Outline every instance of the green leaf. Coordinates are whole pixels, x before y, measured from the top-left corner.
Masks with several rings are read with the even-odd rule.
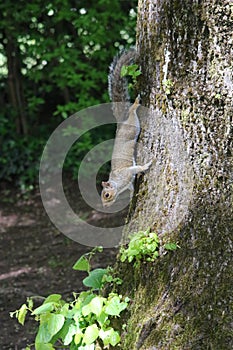
[[[78,347],[78,350],[95,350],[95,345],[93,344],[89,344],[91,345],[87,345]]]
[[[53,302],[57,303],[61,298],[61,295],[59,294],[52,294],[48,296],[43,303],[44,304]]]
[[[48,331],[47,323],[45,322],[41,324],[40,323],[39,329],[37,333],[36,338],[35,340],[36,344],[42,344],[47,343],[51,340],[52,336],[51,335]]]
[[[103,304],[104,298],[99,296],[96,296],[96,297],[92,299],[90,303],[91,311],[98,316],[101,314],[103,308]]]
[[[68,331],[66,335],[63,339],[64,344],[65,346],[70,344],[72,341],[74,335],[76,334],[77,328],[74,324],[70,324],[69,329],[68,327]]]
[[[176,250],[178,247],[176,243],[166,243],[164,246],[165,249],[170,250]]]
[[[121,77],[123,77],[127,75],[128,75],[128,66],[123,65],[121,69]]]
[[[115,316],[119,316],[119,315],[123,310],[127,308],[128,303],[126,302],[121,302],[119,296],[114,296],[113,298],[109,300],[109,301],[106,305],[105,311],[108,315]]]
[[[128,69],[130,73],[134,73],[138,68],[138,65],[136,64],[131,64],[133,65],[129,65],[128,68]]]
[[[137,254],[131,254],[133,255],[129,255],[128,260],[130,262],[132,262],[134,260],[134,256],[138,255]],[[139,254],[137,257],[139,258],[140,257]]]
[[[93,248],[92,252],[103,252],[103,246],[97,246]]]
[[[102,311],[100,315],[96,318],[96,320],[99,324],[102,328],[106,323],[106,322],[108,319],[108,315],[104,312]]]
[[[78,300],[79,301],[75,304],[75,308],[81,309],[80,308],[82,307],[80,306],[88,305],[91,301],[92,299],[96,297],[96,294],[93,293],[89,291],[85,291],[87,292],[82,292],[79,297]]]
[[[82,313],[84,317],[85,317],[90,314],[92,313],[91,307],[90,304],[86,304],[88,305],[84,305],[82,308]]]
[[[46,344],[51,341],[51,340],[61,329],[64,323],[65,319],[63,315],[55,314],[42,314],[40,320],[40,324],[38,332],[36,336],[36,343],[41,343]]]
[[[80,343],[83,337],[83,333],[79,330],[75,335],[74,339],[74,343],[77,345]]]
[[[82,292],[77,300],[77,301],[74,306],[73,310],[70,310],[71,312],[72,317],[76,322],[78,326],[80,316],[83,314],[85,316],[91,313],[91,311],[89,303],[90,303],[92,299],[96,297],[97,296],[89,291],[85,292]]]
[[[82,311],[83,316],[87,316],[88,314],[93,313],[98,316],[100,315],[103,309],[103,306],[104,298],[99,296],[93,297],[89,304],[83,306]]]
[[[67,303],[65,303],[60,310],[60,314],[66,317],[68,317],[69,313],[70,309],[69,311],[69,304]]]
[[[10,312],[10,316],[11,318],[16,317],[17,319],[19,311],[20,310],[15,310],[17,311]]]
[[[118,332],[116,331],[112,331],[111,336],[110,334],[110,339],[109,343],[113,346],[114,346],[120,342],[121,338]]]
[[[109,329],[105,331],[101,329],[99,333],[99,336],[102,340],[104,344],[104,346],[106,346],[110,344],[113,346],[117,345],[120,342],[121,338],[118,332],[116,331],[112,328]]]
[[[17,319],[18,317],[18,322],[23,325],[24,325],[26,315],[28,310],[27,309],[27,305],[25,304],[23,304],[19,310],[18,316]]]
[[[35,343],[35,349],[38,350],[55,350],[55,348],[51,345],[53,344],[45,343]]]
[[[96,324],[94,324],[87,327],[84,334],[83,341],[86,345],[90,345],[94,343],[94,341],[98,338],[99,334],[99,330]]]
[[[90,272],[88,277],[87,277],[83,280],[83,284],[88,287],[95,289],[99,289],[101,288],[103,284],[102,282],[103,276],[107,273],[107,269],[96,269]]]
[[[55,334],[50,341],[50,343],[55,344],[60,338],[63,342],[68,341],[68,337],[65,341],[65,339],[69,332],[71,324],[72,325],[74,325],[76,330],[77,328],[74,324],[74,321],[71,319],[66,319],[63,325],[63,326],[60,330],[60,331]]]
[[[27,298],[28,306],[29,309],[31,310],[33,307],[33,300],[31,298]]]
[[[141,75],[143,73],[139,70],[136,70],[134,73],[135,78],[136,77]]]
[[[54,310],[54,304],[53,302],[49,302],[45,304],[43,304],[37,308],[33,311],[32,315],[40,315],[44,313],[49,312]]]
[[[72,268],[75,270],[84,271],[88,271],[86,272],[90,271],[90,264],[86,256],[84,255],[80,257],[73,266]]]
[[[127,258],[127,256],[126,252],[122,250],[121,253],[120,260],[121,262],[125,262]]]
[[[57,314],[50,314],[48,320],[48,330],[51,335],[52,336],[53,336],[62,328],[65,321],[65,319],[63,315]]]

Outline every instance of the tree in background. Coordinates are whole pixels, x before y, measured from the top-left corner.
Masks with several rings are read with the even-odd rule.
[[[178,242],[181,248],[172,253],[166,254],[153,263],[143,263],[137,270],[131,264],[121,265],[121,274],[125,276],[124,292],[132,297],[133,301],[127,322],[128,326],[122,349],[159,350],[179,350],[233,349],[232,321],[232,267],[233,207],[233,164],[232,151],[233,147],[232,100],[233,89],[232,60],[233,7],[231,1],[167,1],[139,0],[137,38],[142,69],[141,82],[141,91],[145,93],[144,102],[151,107],[151,113],[142,120],[141,150],[138,155],[138,163],[154,158],[154,163],[140,185],[134,208],[131,212],[128,229],[125,233],[125,239],[129,232],[137,232],[149,228],[157,233],[164,242],[169,241]],[[191,199],[186,215],[182,216],[182,202],[188,180],[193,182],[193,193],[186,193]],[[183,144],[187,160],[181,164],[183,156],[178,147],[179,135],[183,138]],[[191,164],[192,170],[189,174],[184,170]]]
[[[11,180],[19,180],[22,184],[34,182],[37,172],[37,164],[44,144],[53,128],[70,115],[89,106],[108,101],[107,90],[107,81],[108,67],[117,51],[134,43],[136,14],[135,10],[136,0],[128,1],[107,0],[97,1],[62,1],[58,0],[51,3],[41,0],[26,3],[22,1],[16,2],[9,0],[0,5],[0,26],[1,30],[0,41],[0,97],[2,106],[0,117],[0,139],[1,145],[0,168],[0,179]]]

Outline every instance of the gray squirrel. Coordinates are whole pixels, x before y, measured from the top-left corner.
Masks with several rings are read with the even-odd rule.
[[[128,83],[126,78],[121,76],[121,69],[123,66],[127,66],[135,62],[137,55],[135,48],[130,50],[121,52],[121,55],[117,56],[110,67],[109,80],[109,95],[113,103],[113,114],[117,121],[117,127],[114,145],[111,162],[111,171],[107,182],[102,182],[101,200],[104,207],[109,207],[115,202],[119,194],[128,189],[130,190],[130,198],[132,198],[134,190],[134,184],[135,175],[148,170],[152,163],[152,160],[144,165],[136,165],[135,158],[135,148],[139,133],[140,133],[140,124],[137,114],[137,110],[140,105],[140,97],[136,98],[134,103],[130,107],[130,98],[128,90]]]

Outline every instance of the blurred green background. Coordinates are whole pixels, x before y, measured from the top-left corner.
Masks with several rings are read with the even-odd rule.
[[[6,0],[0,4],[0,123],[0,182],[6,185],[10,184],[18,187],[23,191],[34,188],[38,182],[38,172],[41,155],[45,144],[52,131],[65,119],[84,108],[109,101],[107,88],[109,67],[115,55],[122,49],[134,45],[135,40],[136,10],[137,1],[101,0],[55,0],[50,2],[41,0],[36,0],[31,3],[23,1]],[[77,170],[80,162],[85,153],[97,142],[114,136],[114,128],[109,127],[107,131],[100,128],[94,133],[86,133],[82,140],[82,147],[74,146],[69,153],[69,157],[64,166],[65,170],[70,173],[73,178],[77,178]]]

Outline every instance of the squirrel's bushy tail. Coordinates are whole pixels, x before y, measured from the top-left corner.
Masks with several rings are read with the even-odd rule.
[[[121,77],[121,70],[123,66],[128,66],[134,63],[136,59],[137,55],[136,50],[132,48],[128,50],[123,50],[120,54],[115,57],[111,65],[108,80],[109,96],[113,103],[113,112],[115,117],[118,122],[123,121],[126,117],[129,107],[130,102],[130,98],[128,90],[128,83],[126,77]],[[116,105],[115,102],[119,102]]]

